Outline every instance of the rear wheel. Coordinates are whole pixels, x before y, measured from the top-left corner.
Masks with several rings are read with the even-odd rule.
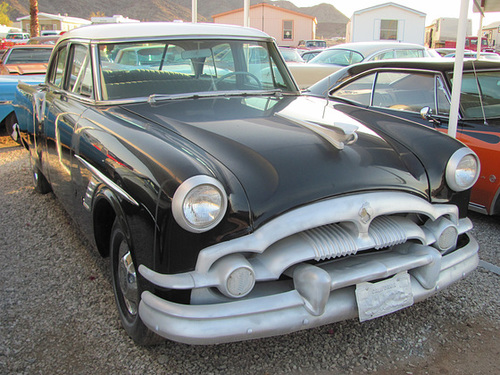
[[[146,327],[140,318],[138,311],[141,293],[144,289],[142,280],[136,269],[133,259],[132,250],[129,246],[118,219],[116,219],[111,232],[110,249],[112,279],[115,299],[122,324],[127,333],[137,344],[144,345],[151,345],[160,343],[164,340]]]

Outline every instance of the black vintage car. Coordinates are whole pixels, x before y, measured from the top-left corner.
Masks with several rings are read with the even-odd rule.
[[[16,98],[17,132],[29,151],[36,190],[44,194],[52,190],[103,257],[109,256],[116,302],[124,328],[140,344],[154,343],[159,336],[191,344],[219,343],[277,335],[355,317],[364,321],[410,306],[465,276],[478,265],[478,244],[468,233],[473,224],[466,216],[470,190],[480,172],[476,155],[461,143],[438,132],[382,114],[347,105],[334,107],[326,100],[301,95],[271,37],[257,30],[224,25],[168,23],[142,23],[83,27],[64,34],[54,48],[45,83],[38,85],[19,84]]]

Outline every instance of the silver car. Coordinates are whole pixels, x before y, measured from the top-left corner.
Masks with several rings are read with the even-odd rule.
[[[291,72],[300,88],[303,89],[308,87],[343,67],[366,61],[371,61],[402,58],[414,58],[433,57],[436,55],[431,55],[426,48],[420,45],[411,43],[402,43],[394,41],[376,41],[374,42],[361,42],[340,44],[326,49],[308,62],[308,64],[297,66],[289,66]]]

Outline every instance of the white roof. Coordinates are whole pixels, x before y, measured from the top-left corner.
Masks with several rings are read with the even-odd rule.
[[[87,19],[72,17],[65,15],[58,14],[58,15],[48,13],[40,12],[38,14],[39,19],[41,18],[52,19],[61,21],[69,23],[84,24],[89,24],[92,22]],[[17,18],[16,20],[19,21],[26,20],[30,19],[30,15],[25,16]]]
[[[60,40],[75,38],[99,41],[110,40],[119,40],[170,37],[208,37],[247,38],[271,39],[271,37],[260,30],[238,26],[221,24],[197,23],[171,22],[142,22],[140,23],[128,23],[106,24],[84,26],[74,29],[63,34]]]
[[[374,10],[391,6],[395,7],[400,8],[409,12],[412,12],[424,17],[426,16],[426,13],[422,12],[416,10],[393,2],[387,2],[389,3],[384,3],[380,4],[370,7],[358,10],[352,14],[357,15],[365,12]]]

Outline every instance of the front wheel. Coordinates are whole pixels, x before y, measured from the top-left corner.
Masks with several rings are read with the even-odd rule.
[[[42,173],[37,167],[33,166],[32,169],[32,174],[33,184],[34,190],[38,193],[42,194],[46,194],[50,192],[52,190],[50,185],[46,178]]]
[[[138,311],[141,293],[144,289],[142,286],[143,283],[137,271],[133,260],[132,251],[127,241],[126,237],[118,219],[116,219],[113,225],[110,241],[110,251],[112,280],[115,299],[122,324],[128,335],[139,345],[151,345],[160,343],[163,339],[147,328],[140,318]]]

